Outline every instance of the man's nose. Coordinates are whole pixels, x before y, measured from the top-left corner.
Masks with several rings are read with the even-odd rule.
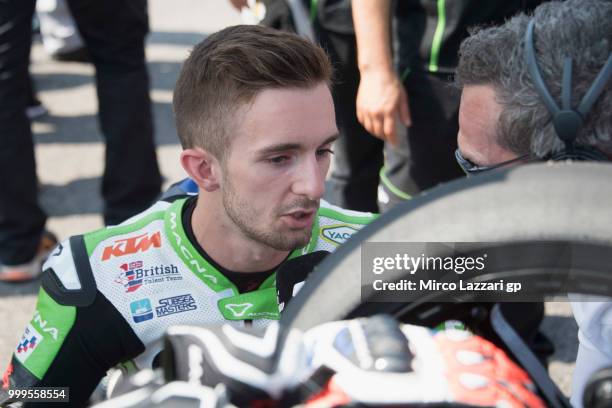
[[[304,160],[303,165],[296,169],[295,178],[292,187],[293,194],[305,196],[312,200],[318,200],[322,198],[325,190],[325,172],[323,168],[322,170],[321,163],[315,158]]]

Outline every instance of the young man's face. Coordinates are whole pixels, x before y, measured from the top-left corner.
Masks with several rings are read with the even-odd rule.
[[[230,150],[222,167],[223,179],[221,184],[223,203],[227,216],[239,231],[248,238],[278,250],[288,251],[308,244],[315,215],[324,191],[324,184],[331,158],[331,145],[338,133],[331,94],[326,84],[322,83],[310,89],[289,88],[264,90],[258,94],[232,137]]]

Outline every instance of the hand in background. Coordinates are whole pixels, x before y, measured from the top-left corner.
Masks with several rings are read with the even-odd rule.
[[[397,146],[397,127],[402,125],[407,126],[411,125],[408,97],[400,80],[393,71],[384,69],[362,70],[356,103],[357,118],[366,130],[377,137]]]

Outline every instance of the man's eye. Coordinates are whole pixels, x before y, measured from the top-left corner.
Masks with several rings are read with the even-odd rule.
[[[277,156],[267,159],[268,162],[272,164],[282,164],[286,162],[290,159],[289,156],[284,155],[282,156]]]
[[[317,156],[319,157],[323,157],[327,156],[332,155],[334,154],[333,150],[329,149],[321,149],[317,151]]]

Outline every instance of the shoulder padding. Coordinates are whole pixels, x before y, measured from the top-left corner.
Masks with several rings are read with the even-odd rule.
[[[53,251],[43,266],[42,285],[48,294],[60,305],[85,307],[92,304],[96,295],[96,285],[86,248],[83,235],[77,235],[59,244]]]
[[[199,189],[197,185],[191,178],[186,178],[170,186],[161,196],[159,200],[161,201],[172,202],[179,198],[183,198],[187,196],[196,195],[198,194]]]

